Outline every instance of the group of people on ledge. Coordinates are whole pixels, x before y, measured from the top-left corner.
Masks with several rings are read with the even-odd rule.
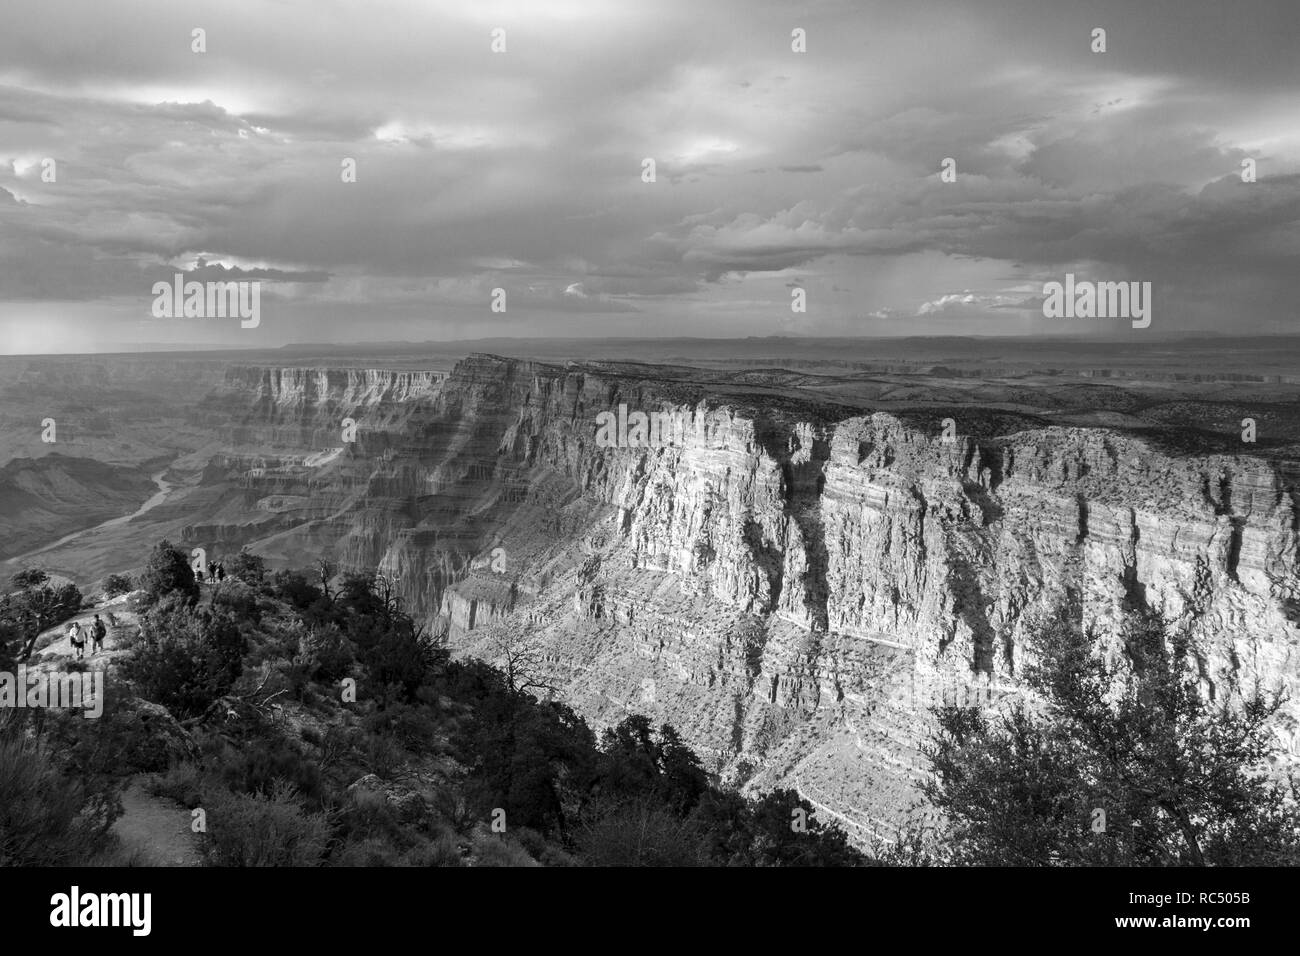
[[[68,626],[67,634],[76,659],[84,659],[87,640],[89,635],[92,655],[102,650],[107,631],[107,627],[100,615],[96,613],[93,622],[83,628],[82,622],[74,620]],[[222,563],[214,563],[206,573],[202,567],[197,566],[193,569],[196,581],[200,584],[209,583],[219,583],[225,580],[226,572]]]
[[[74,620],[69,624],[68,636],[77,660],[84,659],[87,632],[90,638],[92,646],[91,650],[92,656],[96,651],[103,650],[103,643],[107,633],[107,628],[100,615],[96,614],[92,623],[83,631],[81,622]]]
[[[208,583],[219,583],[225,580],[226,574],[223,564],[219,563],[215,563],[210,568],[206,576]],[[194,569],[195,578],[199,584],[205,583],[205,572],[201,566],[196,566]]]

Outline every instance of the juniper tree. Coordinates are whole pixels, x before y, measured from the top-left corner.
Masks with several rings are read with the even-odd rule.
[[[16,654],[17,660],[28,660],[39,636],[45,629],[71,617],[80,609],[83,595],[70,581],[60,585],[53,585],[49,576],[44,570],[31,568],[19,571],[10,579],[14,590],[0,599],[0,643],[16,647],[20,636],[25,635],[24,645]]]
[[[199,594],[199,586],[186,554],[166,540],[162,540],[156,545],[149,558],[147,566],[139,580],[141,592],[139,599],[141,607],[149,607],[157,603],[168,594],[179,593],[190,603],[197,601]]]
[[[1190,637],[1147,610],[1132,610],[1125,616],[1117,655],[1100,654],[1097,631],[1082,625],[1078,605],[1070,601],[1037,629],[1031,643],[1038,661],[1025,672],[1034,703],[1021,702],[1001,716],[989,717],[973,709],[938,708],[939,730],[926,750],[934,774],[923,791],[947,818],[952,862],[976,864],[1041,865],[1127,864],[1158,865],[1292,864],[1300,862],[1300,818],[1288,797],[1295,785],[1269,779],[1263,770],[1276,748],[1269,724],[1283,703],[1282,693],[1248,686],[1236,701],[1211,693]]]

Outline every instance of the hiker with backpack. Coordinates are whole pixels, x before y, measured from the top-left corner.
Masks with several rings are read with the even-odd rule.
[[[97,613],[91,627],[92,649],[92,655],[97,651],[103,650],[103,643],[106,636],[106,626]]]
[[[68,629],[68,635],[70,643],[75,652],[76,659],[80,660],[84,657],[85,641],[81,631],[81,627],[79,622],[73,620]]]

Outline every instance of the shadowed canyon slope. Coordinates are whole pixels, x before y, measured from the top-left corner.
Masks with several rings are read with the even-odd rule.
[[[494,657],[507,642],[536,644],[557,694],[596,721],[611,722],[632,709],[672,723],[722,773],[751,787],[793,786],[860,834],[891,835],[914,801],[930,704],[955,696],[995,705],[1017,693],[1027,626],[1073,588],[1104,635],[1128,602],[1156,606],[1197,635],[1204,685],[1220,696],[1258,680],[1293,688],[1300,669],[1300,580],[1296,577],[1300,500],[1293,435],[1244,446],[1235,430],[1246,401],[1282,420],[1294,395],[1141,384],[1125,387],[1079,375],[971,379],[957,370],[789,368],[753,363],[743,370],[608,361],[544,362],[473,355],[445,369],[234,366],[181,415],[176,434],[208,438],[172,448],[176,492],[147,516],[147,527],[219,556],[246,544],[277,566],[304,566],[323,556],[345,567],[379,566],[395,577],[407,602],[459,651]],[[673,448],[597,447],[596,416],[620,406],[685,415],[692,425]],[[1295,752],[1297,706],[1291,703],[1276,728]]]

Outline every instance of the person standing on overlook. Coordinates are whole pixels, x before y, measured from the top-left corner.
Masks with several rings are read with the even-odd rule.
[[[76,659],[80,660],[84,658],[85,640],[82,635],[80,623],[74,620],[70,624],[68,630],[68,635],[70,643],[75,653]]]
[[[99,614],[96,614],[91,628],[92,650],[92,656],[95,652],[103,650],[103,644],[106,634],[106,627]]]

